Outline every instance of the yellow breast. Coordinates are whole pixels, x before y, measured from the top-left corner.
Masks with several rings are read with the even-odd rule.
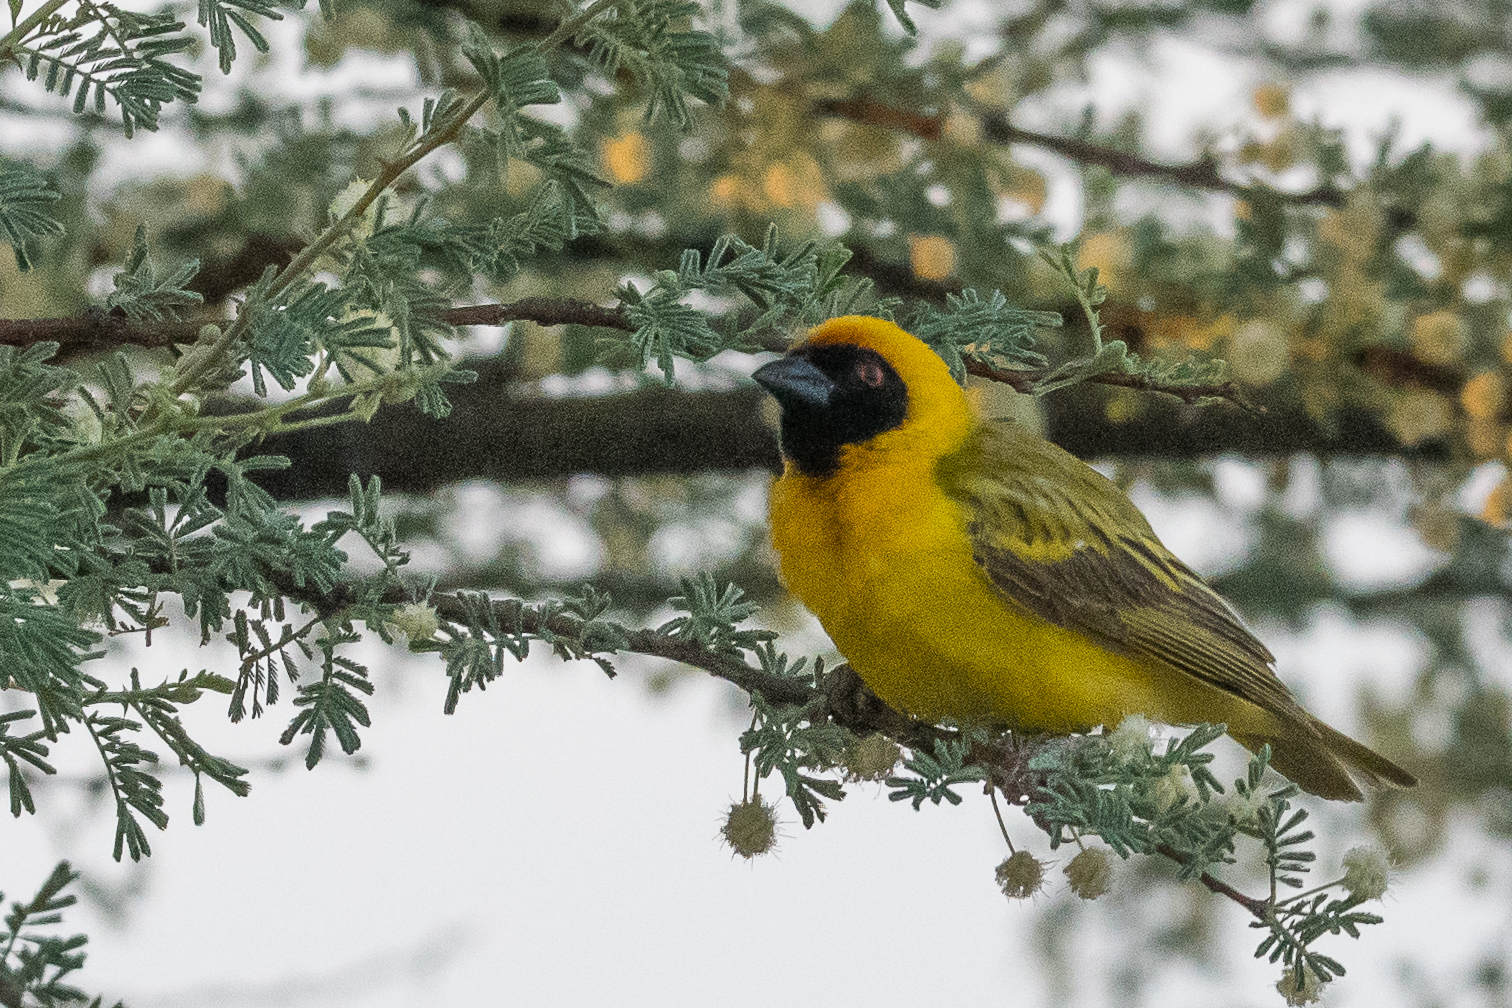
[[[890,705],[927,720],[949,718],[962,723],[1004,723],[1063,732],[1121,720],[1125,712],[1155,712],[1151,676],[1136,663],[1005,602],[976,565],[962,507],[939,490],[931,469],[907,453],[871,453],[857,447],[836,478],[815,479],[790,470],[774,485],[771,503],[773,538],[784,583],[818,616],[838,648],[871,688]]]

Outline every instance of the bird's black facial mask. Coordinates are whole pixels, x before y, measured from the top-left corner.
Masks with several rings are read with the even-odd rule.
[[[877,351],[850,344],[832,344],[801,348],[757,370],[752,377],[776,398],[782,410],[780,443],[784,453],[806,476],[829,477],[838,470],[840,450],[843,445],[864,443],[877,435],[902,426],[908,407],[908,390],[894,368]]]

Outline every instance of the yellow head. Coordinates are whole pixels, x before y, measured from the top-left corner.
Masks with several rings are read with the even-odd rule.
[[[962,389],[956,384],[943,360],[925,344],[889,321],[863,316],[845,316],[819,325],[785,357],[760,369],[752,376],[772,393],[782,407],[782,447],[792,466],[804,475],[821,479],[870,464],[896,465],[905,460],[925,467],[960,446],[977,422]]]

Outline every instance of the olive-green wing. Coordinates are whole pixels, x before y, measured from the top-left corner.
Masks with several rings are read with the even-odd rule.
[[[1005,599],[1053,623],[1082,633],[1112,651],[1156,659],[1275,712],[1300,713],[1294,698],[1272,671],[1273,654],[1245,628],[1225,602],[1160,542],[1144,517],[1117,486],[1070,454],[1010,422],[988,422],[963,450],[942,460],[938,474],[945,491],[967,508],[976,561]]]

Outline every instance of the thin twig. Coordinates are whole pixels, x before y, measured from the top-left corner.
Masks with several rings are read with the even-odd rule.
[[[1213,893],[1227,897],[1241,906],[1259,920],[1266,920],[1272,904],[1264,900],[1248,896],[1227,883],[1214,877],[1205,871],[1196,876],[1200,882]],[[1183,866],[1188,862],[1186,856],[1173,848],[1163,845],[1157,848],[1157,852]]]

